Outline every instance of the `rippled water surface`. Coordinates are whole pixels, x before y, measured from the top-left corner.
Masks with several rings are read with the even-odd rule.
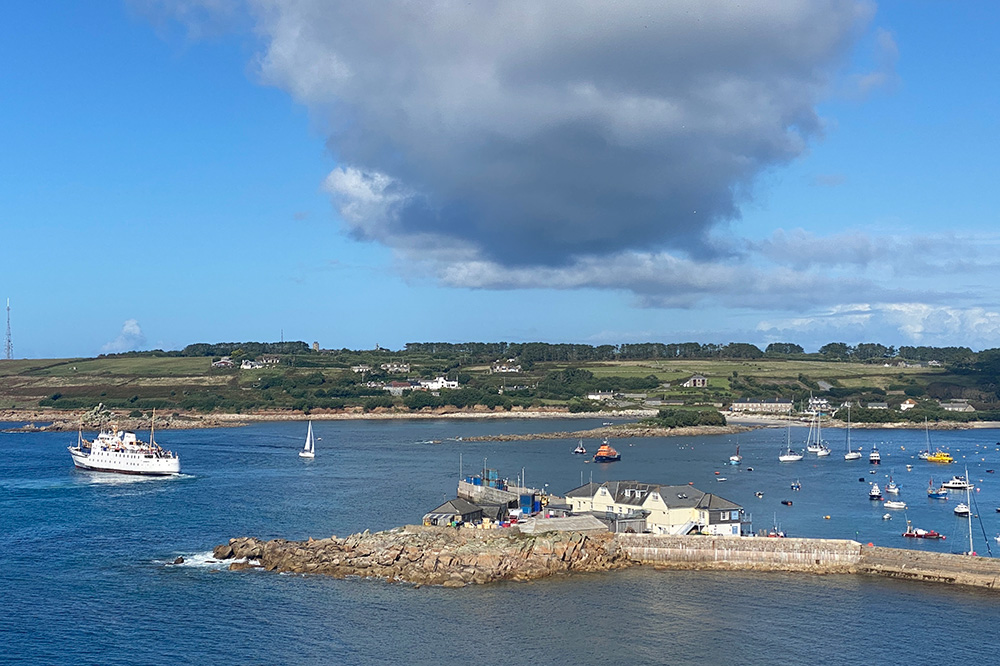
[[[597,426],[595,421],[493,422],[316,422],[317,458],[308,462],[297,457],[305,423],[278,423],[231,429],[163,432],[156,439],[182,456],[183,476],[169,479],[139,479],[74,471],[66,449],[76,434],[0,434],[0,661],[8,663],[101,664],[229,663],[250,664],[520,663],[545,664],[689,663],[737,664],[885,662],[905,663],[992,658],[1000,609],[997,593],[861,577],[653,571],[648,569],[450,590],[373,582],[221,570],[206,557],[213,546],[237,535],[298,538],[381,529],[419,521],[422,514],[453,495],[460,468],[467,473],[486,465],[559,493],[590,479],[633,479],[694,485],[745,505],[757,528],[778,524],[793,535],[854,538],[884,546],[925,548],[946,552],[968,548],[968,523],[951,515],[956,500],[927,500],[925,490],[931,475],[937,482],[968,469],[976,484],[975,550],[1000,550],[993,538],[1000,530],[1000,481],[989,470],[1000,469],[1000,430],[931,433],[932,444],[949,450],[960,463],[942,468],[913,459],[926,440],[923,431],[854,431],[852,440],[866,449],[879,442],[885,464],[870,475],[868,463],[843,461],[843,431],[826,432],[834,456],[788,464],[776,462],[785,430],[759,430],[739,436],[743,467],[723,465],[735,449],[736,436],[620,440],[621,463],[590,465],[569,452],[576,443],[564,440],[472,444],[455,438],[498,432],[554,431]],[[948,534],[946,542],[904,541],[904,512],[883,521],[884,508],[867,500],[868,483],[893,472],[914,525]],[[804,429],[792,429],[793,443],[804,440]],[[167,564],[180,554],[188,560],[182,567]]]

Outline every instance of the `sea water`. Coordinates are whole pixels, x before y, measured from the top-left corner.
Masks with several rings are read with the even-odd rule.
[[[597,465],[571,453],[575,440],[468,442],[467,437],[498,433],[549,432],[601,425],[595,421],[443,421],[316,421],[316,459],[299,459],[306,423],[268,423],[241,428],[158,432],[158,443],[179,453],[184,473],[176,478],[150,479],[76,471],[65,448],[75,442],[75,433],[0,434],[0,662],[49,664],[311,664],[472,663],[545,664],[693,663],[732,664],[985,661],[993,654],[1000,598],[990,591],[863,577],[768,573],[627,571],[452,589],[250,571],[230,572],[210,558],[210,548],[235,536],[317,538],[419,522],[423,514],[454,495],[458,477],[488,467],[559,495],[583,482],[628,479],[693,486],[742,504],[758,530],[776,525],[792,535],[855,539],[880,545],[950,552],[968,550],[968,521],[952,515],[964,492],[945,500],[927,500],[926,487],[968,470],[975,483],[973,545],[982,556],[998,550],[1000,479],[1000,430],[931,432],[932,446],[950,451],[958,463],[938,466],[915,459],[925,442],[924,430],[853,430],[852,441],[866,452],[863,461],[843,461],[843,431],[824,431],[834,454],[782,465],[776,458],[787,437],[785,429],[764,429],[738,435],[742,466],[727,465],[738,441],[735,435],[614,440],[623,460]],[[892,513],[867,498],[869,482],[886,483],[891,472],[908,510]],[[938,542],[903,539],[906,520],[949,536]],[[884,464],[874,469],[866,461],[871,444],[878,444]],[[802,448],[806,430],[793,428],[792,443]]]

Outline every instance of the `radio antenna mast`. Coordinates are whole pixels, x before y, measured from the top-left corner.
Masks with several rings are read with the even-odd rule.
[[[11,360],[13,356],[13,350],[11,334],[10,319],[10,304],[8,296],[6,306],[6,328],[4,350],[5,359]]]

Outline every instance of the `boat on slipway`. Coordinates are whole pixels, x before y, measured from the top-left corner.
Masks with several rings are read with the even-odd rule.
[[[87,441],[79,431],[77,446],[67,446],[75,467],[86,470],[113,473],[153,476],[167,476],[180,474],[180,464],[178,455],[155,444],[152,424],[149,443],[143,442],[137,438],[135,433],[113,429],[100,431],[93,441]]]

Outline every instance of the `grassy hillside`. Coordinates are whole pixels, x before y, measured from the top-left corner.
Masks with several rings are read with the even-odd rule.
[[[110,407],[138,412],[153,410],[242,412],[256,410],[406,410],[447,405],[466,407],[479,404],[494,408],[564,406],[579,412],[598,408],[584,397],[592,391],[607,391],[668,401],[687,407],[724,406],[739,397],[805,399],[811,394],[828,397],[832,403],[884,401],[895,407],[909,396],[921,401],[924,409],[906,415],[940,415],[936,398],[970,399],[983,414],[999,407],[996,392],[983,373],[949,370],[942,367],[888,367],[883,364],[799,359],[707,359],[628,361],[527,362],[522,373],[491,374],[489,364],[467,362],[462,355],[421,350],[414,353],[376,351],[291,354],[282,356],[279,366],[248,370],[212,367],[213,357],[139,354],[91,358],[0,361],[0,408],[88,409],[101,402]],[[462,388],[433,396],[427,393],[391,397],[381,386],[388,382],[440,375],[460,380]],[[410,363],[408,375],[387,375],[379,369],[379,362],[394,361]],[[679,385],[694,373],[708,377],[708,388],[684,388]],[[373,369],[363,374],[351,372],[350,364],[367,363]],[[639,397],[618,406],[643,406]]]

